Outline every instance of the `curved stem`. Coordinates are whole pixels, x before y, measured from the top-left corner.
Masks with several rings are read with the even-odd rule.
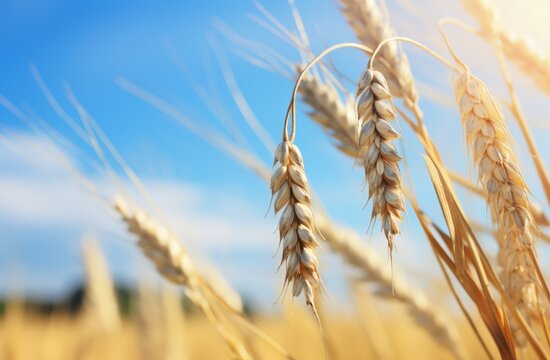
[[[372,49],[363,45],[355,43],[341,43],[332,46],[326,49],[307,64],[302,71],[299,76],[295,84],[292,95],[290,103],[286,113],[283,132],[283,140],[292,142],[294,140],[296,128],[296,124],[295,105],[297,92],[300,84],[307,71],[324,57],[330,53],[338,49],[343,48],[355,48],[361,50],[369,55],[373,53]],[[287,131],[288,121],[290,113],[291,115],[291,133],[289,138]]]
[[[542,185],[548,203],[550,203],[550,180],[533,135],[530,128],[527,123],[514,86],[512,82],[510,73],[500,46],[497,42],[495,45],[498,59],[502,74],[510,96],[511,101],[509,105],[509,108],[517,122],[528,147],[529,151]]]
[[[475,34],[478,32],[474,28],[456,19],[452,18],[442,18],[439,22],[439,29],[442,36],[449,51],[455,60],[463,69],[468,70],[468,68],[464,62],[460,58],[453,49],[450,41],[443,27],[448,24],[456,26],[466,31]]]
[[[395,41],[405,42],[410,43],[425,51],[439,61],[453,70],[458,71],[460,70],[454,65],[442,56],[427,46],[417,41],[410,38],[404,37],[392,37],[382,41],[377,47],[374,51],[369,61],[368,66],[371,70],[373,67],[374,60],[377,55],[383,46],[390,42]]]

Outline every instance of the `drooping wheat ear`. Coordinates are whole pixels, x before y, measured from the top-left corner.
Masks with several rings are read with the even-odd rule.
[[[116,330],[120,327],[120,316],[114,286],[105,260],[98,245],[94,240],[88,238],[83,241],[82,248],[83,258],[85,266],[86,276],[85,308],[86,320],[91,323],[92,322],[98,326],[105,332],[112,332]]]
[[[299,296],[304,290],[307,305],[315,306],[315,292],[320,284],[320,276],[318,270],[319,261],[316,253],[317,243],[316,239],[309,186],[306,178],[302,156],[297,146],[289,141],[284,141],[276,148],[273,172],[271,178],[271,192],[275,196],[274,209],[276,214],[282,211],[279,220],[279,235],[283,250],[281,264],[286,263],[285,287],[292,284],[292,296]]]
[[[318,212],[314,222],[322,236],[321,238],[326,241],[334,252],[339,254],[347,264],[360,274],[361,278],[374,286],[376,295],[389,300],[397,300],[405,306],[421,328],[425,330],[446,348],[455,353],[457,358],[463,358],[460,342],[456,335],[456,330],[452,322],[446,319],[444,312],[438,310],[437,305],[430,302],[429,297],[420,289],[408,284],[404,281],[399,281],[394,285],[391,279],[400,277],[397,271],[391,270],[381,261],[376,253],[362,240],[360,235],[351,229],[339,225],[323,213],[321,209],[317,208]],[[248,161],[250,154],[245,151],[234,157],[251,171],[268,182],[270,177],[270,170],[261,161],[253,162]]]
[[[505,55],[517,65],[535,84],[539,89],[547,94],[550,94],[550,56],[534,44],[530,39],[522,37],[509,31],[499,23],[499,17],[495,10],[495,5],[489,1],[485,0],[462,0],[466,10],[478,21],[482,35],[490,41],[499,40]]]
[[[311,107],[309,114],[310,118],[319,124],[335,141],[335,146],[346,155],[358,158],[359,155],[357,143],[358,135],[358,129],[353,101],[350,99],[344,102],[340,98],[338,92],[330,82],[323,82],[318,76],[307,74],[303,79],[299,88],[300,95],[303,102]]]
[[[499,249],[498,259],[503,269],[502,276],[503,284],[509,296],[525,317],[529,318],[536,312],[539,301],[539,289],[536,271],[528,251],[535,251],[532,234],[534,223],[530,208],[527,186],[522,177],[511,147],[512,139],[499,108],[482,81],[474,77],[467,70],[457,76],[454,82],[456,99],[459,105],[461,119],[472,154],[474,163],[478,168],[479,180],[487,194],[487,199],[493,220],[497,226]]]
[[[402,213],[405,209],[404,198],[404,190],[398,163],[401,159],[392,142],[400,136],[390,123],[397,119],[391,101],[391,96],[388,85],[382,73],[368,68],[361,77],[358,87],[357,114],[360,123],[359,148],[365,168],[365,174],[369,189],[369,199],[373,199],[372,220],[379,218],[388,243],[390,254],[394,246],[394,237],[399,234],[399,223],[402,218]]]
[[[360,279],[373,285],[375,295],[384,299],[398,301],[407,309],[414,321],[440,344],[454,354],[456,358],[461,359],[466,358],[455,328],[444,312],[440,311],[421,290],[409,285],[398,272],[392,271],[385,266],[376,253],[364,243],[359,235],[351,229],[336,224],[322,214],[316,217],[316,224],[323,237],[333,250],[338,253],[354,268],[359,271]]]
[[[354,31],[358,39],[365,45],[374,49],[384,40],[395,36],[395,32],[389,24],[388,19],[384,17],[382,9],[376,0],[339,0],[342,4],[342,11],[346,17],[349,24]],[[418,93],[416,89],[408,60],[405,54],[396,42],[389,42],[380,51],[379,57],[380,61],[376,65],[384,75],[387,80],[390,89],[393,96],[403,98],[406,106],[418,116],[423,116],[418,106]]]

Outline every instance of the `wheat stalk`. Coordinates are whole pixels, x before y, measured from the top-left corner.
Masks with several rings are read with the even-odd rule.
[[[405,210],[404,199],[404,192],[398,163],[401,159],[392,142],[400,136],[389,123],[397,119],[391,103],[391,95],[386,81],[382,73],[368,68],[361,77],[358,86],[357,115],[361,124],[359,139],[359,148],[364,165],[366,179],[369,186],[369,199],[373,198],[372,219],[380,218],[390,251],[390,256],[394,246],[394,237],[399,234],[399,221],[403,218],[401,213]]]
[[[281,264],[286,263],[285,287],[292,284],[292,296],[299,296],[304,291],[307,305],[315,306],[315,293],[320,283],[320,277],[318,271],[319,262],[315,251],[317,247],[309,186],[306,178],[302,156],[297,146],[289,141],[284,141],[276,148],[273,172],[271,178],[271,188],[272,194],[275,198],[274,203],[274,210],[276,214],[282,211],[279,220],[279,235],[283,248]]]
[[[513,141],[498,107],[482,81],[473,76],[466,70],[454,80],[455,93],[459,106],[461,118],[471,150],[474,162],[478,169],[479,180],[487,194],[487,199],[493,220],[497,227],[499,247],[498,259],[503,269],[502,276],[503,285],[513,302],[528,319],[538,311],[539,298],[539,288],[536,271],[530,253],[534,248],[532,233],[534,229],[534,221],[531,213],[527,186],[522,177],[511,147]]]
[[[395,36],[395,32],[391,27],[388,20],[383,16],[383,11],[376,0],[339,0],[342,4],[342,11],[346,17],[349,24],[354,31],[358,39],[365,45],[374,49],[384,40]],[[377,66],[386,78],[393,96],[400,97],[404,99],[405,106],[415,113],[416,116],[423,117],[418,105],[418,94],[407,58],[396,42],[389,42],[381,50],[379,56],[380,62]]]
[[[163,287],[161,294],[161,306],[163,323],[164,341],[164,360],[183,360],[187,358],[185,348],[182,347],[181,342],[185,337],[186,319],[186,315],[182,308],[181,298],[178,293],[171,292],[167,287]]]
[[[137,311],[135,321],[136,328],[139,341],[140,359],[164,359],[163,343],[164,338],[161,314],[161,310],[159,304],[159,295],[151,288],[142,282],[138,284]]]
[[[163,285],[161,293],[143,283],[138,283],[138,303],[135,324],[137,328],[137,334],[139,339],[138,344],[140,348],[140,357],[144,359],[150,359],[173,360],[186,358],[184,348],[182,345],[184,322],[184,314],[181,307],[181,298],[175,293]]]
[[[86,279],[85,311],[87,322],[92,322],[98,325],[103,332],[109,333],[115,331],[119,328],[121,323],[117,301],[113,283],[105,260],[97,243],[90,238],[83,240],[82,247],[83,260],[85,265]]]

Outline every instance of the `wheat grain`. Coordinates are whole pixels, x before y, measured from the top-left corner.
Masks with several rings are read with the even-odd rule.
[[[384,40],[395,36],[395,32],[391,27],[387,19],[383,17],[383,12],[376,0],[341,0],[342,6],[342,11],[346,17],[349,24],[354,31],[358,39],[365,45],[370,48],[374,49]],[[388,42],[380,51],[379,58],[381,61],[376,65],[385,76],[389,85],[391,92],[394,96],[403,98],[406,106],[418,116],[422,116],[421,112],[418,106],[418,94],[407,58],[396,42]]]
[[[317,242],[315,234],[314,224],[309,187],[305,174],[303,160],[298,147],[294,144],[284,140],[276,149],[273,173],[271,177],[271,192],[275,196],[274,205],[274,210],[276,214],[282,211],[279,220],[279,235],[283,248],[281,264],[286,263],[285,287],[291,284],[293,296],[299,296],[304,290],[307,305],[315,306],[315,292],[320,283],[320,277],[318,271],[319,262],[316,253]]]
[[[399,222],[402,218],[402,213],[405,209],[404,200],[404,192],[398,163],[401,159],[392,142],[400,136],[389,123],[397,119],[391,102],[391,96],[388,86],[382,73],[368,69],[362,75],[358,86],[357,115],[361,124],[359,139],[359,147],[365,170],[365,174],[369,189],[369,199],[373,198],[372,219],[381,218],[382,227],[389,245],[390,255],[394,247],[394,237],[399,234]]]
[[[503,285],[513,302],[528,319],[536,313],[539,300],[537,275],[528,251],[535,251],[532,235],[534,223],[530,208],[527,186],[522,177],[513,152],[511,148],[512,140],[501,113],[483,82],[465,70],[454,81],[455,93],[459,106],[461,118],[472,154],[474,162],[478,169],[479,180],[487,194],[487,199],[493,220],[497,227],[499,247],[498,259],[503,269],[502,276]]]

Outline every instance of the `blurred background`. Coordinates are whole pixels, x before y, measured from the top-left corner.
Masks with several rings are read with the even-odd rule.
[[[226,155],[120,85],[129,81],[165,99],[189,119],[212,132],[236,139],[270,166],[273,157],[247,127],[222,70],[229,67],[248,104],[275,143],[279,142],[293,83],[280,74],[260,68],[241,56],[235,34],[273,48],[294,63],[300,61],[298,52],[264,26],[263,6],[290,31],[297,31],[288,2],[222,1],[132,1],[4,0],[0,2],[0,96],[77,144],[79,139],[51,107],[35,77],[39,76],[69,115],[78,117],[66,95],[67,84],[149,190],[171,226],[196,261],[217,268],[240,293],[250,310],[271,313],[280,312],[284,304],[276,302],[283,282],[283,272],[275,273],[278,264],[276,220],[268,210],[271,193],[264,182]],[[139,281],[160,282],[160,278],[138,250],[116,213],[104,205],[94,194],[83,190],[81,181],[67,170],[70,166],[91,180],[101,193],[113,195],[117,190],[103,172],[95,170],[86,160],[94,151],[86,147],[81,155],[68,152],[47,137],[52,134],[32,129],[4,106],[0,110],[0,298],[24,298],[39,304],[66,304],[78,298],[86,277],[82,257],[82,238],[97,239],[120,294],[133,292]],[[336,220],[355,229],[389,266],[386,244],[377,222],[370,228],[370,204],[365,208],[367,193],[363,189],[363,170],[337,151],[320,128],[307,118],[307,108],[299,105],[297,143],[302,150],[310,182],[325,208]],[[450,168],[473,178],[452,93],[450,71],[419,50],[404,44],[421,96],[421,104],[430,132]],[[396,33],[419,40],[450,59],[437,27],[437,20],[447,15],[474,24],[457,1],[399,0],[386,3]],[[429,247],[410,208],[393,259],[394,268],[406,273],[408,281],[437,295],[453,309],[453,300],[443,291],[445,284]],[[356,40],[334,1],[296,0],[310,38],[314,54],[332,44]],[[503,0],[496,2],[504,25],[531,39],[550,53],[550,5],[544,0],[515,1]],[[498,98],[507,98],[496,60],[485,42],[460,30],[449,28],[449,34],[455,49]],[[514,68],[513,73],[529,120],[544,157],[550,159],[549,102]],[[402,146],[412,177],[412,184],[425,209],[438,218],[439,209],[421,157],[421,147],[405,128]],[[349,301],[348,268],[325,247],[321,247],[322,273],[329,295],[328,306],[345,312]],[[331,57],[338,70],[355,80],[369,60],[355,50],[342,50]],[[464,206],[486,224],[490,224],[484,203],[459,189]],[[517,136],[519,159],[528,180],[536,175],[521,137]],[[550,272],[547,248],[541,247],[542,269]],[[544,199],[538,181],[533,180],[531,190],[535,199]]]

